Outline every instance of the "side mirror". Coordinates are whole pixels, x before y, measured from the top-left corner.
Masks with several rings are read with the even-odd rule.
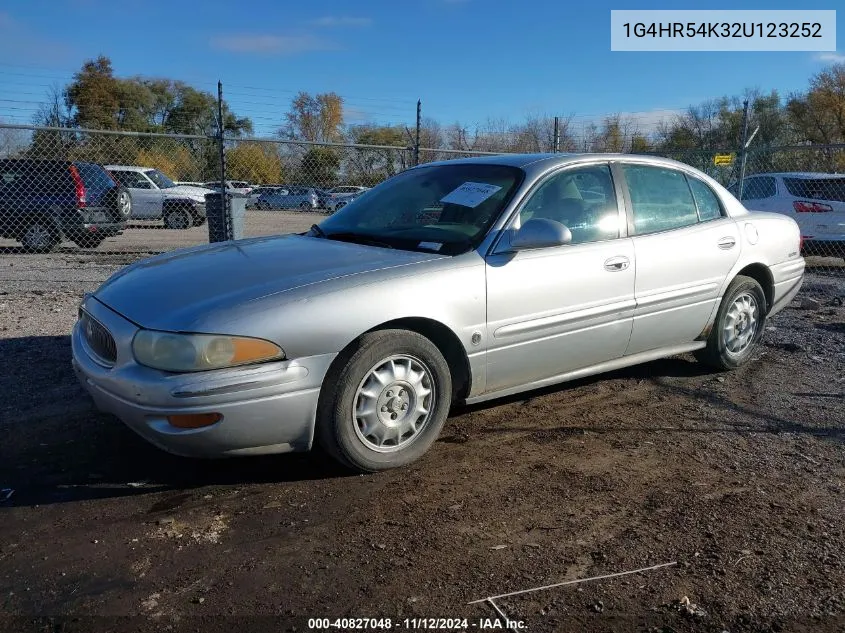
[[[553,220],[542,218],[537,218],[526,221],[511,240],[511,249],[515,251],[550,247],[568,244],[572,241],[571,230],[561,223]]]

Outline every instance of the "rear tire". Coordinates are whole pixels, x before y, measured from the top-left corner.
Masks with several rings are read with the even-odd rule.
[[[93,234],[80,237],[73,241],[81,248],[90,249],[97,249],[107,237],[101,235]]]
[[[164,220],[164,224],[165,228],[170,229],[183,230],[191,228],[193,225],[193,218],[191,212],[187,209],[180,207],[174,207],[165,211]]]
[[[451,376],[448,365],[438,348],[428,339],[414,332],[402,330],[382,330],[363,335],[343,355],[324,379],[317,415],[317,439],[324,450],[341,463],[362,472],[374,472],[403,466],[420,458],[437,438],[448,416],[452,394]]]
[[[755,279],[740,275],[730,283],[720,304],[714,324],[707,340],[707,345],[704,349],[696,351],[695,355],[698,360],[718,370],[732,370],[747,362],[753,354],[761,338],[765,328],[765,319],[768,309],[765,294],[761,286]]]
[[[306,202],[302,202],[300,205],[300,209],[303,211],[309,211],[313,209],[312,205],[310,203]]]
[[[57,231],[48,221],[41,219],[36,219],[30,221],[23,233],[20,235],[19,239],[25,251],[33,253],[45,253],[53,251],[61,241]]]

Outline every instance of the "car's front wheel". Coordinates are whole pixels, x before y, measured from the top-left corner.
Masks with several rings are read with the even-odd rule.
[[[191,213],[188,209],[180,207],[174,207],[166,211],[164,217],[164,222],[165,228],[182,230],[191,228],[193,225],[193,218]]]
[[[422,456],[437,438],[448,415],[452,393],[451,377],[448,365],[438,348],[428,339],[416,333],[402,330],[383,330],[365,334],[339,359],[338,366],[326,376],[318,410],[318,438],[321,445],[328,453],[343,463],[360,471],[373,472],[406,465]]]
[[[735,278],[728,287],[718,310],[715,322],[707,340],[707,346],[695,353],[699,360],[717,369],[724,370],[735,369],[749,360],[761,338],[764,330],[767,305],[765,294],[759,283],[753,278],[740,275]]]

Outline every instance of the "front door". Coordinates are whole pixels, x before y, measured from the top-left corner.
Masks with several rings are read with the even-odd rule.
[[[563,169],[549,176],[536,187],[520,210],[506,236],[486,261],[488,316],[487,390],[492,392],[554,378],[569,372],[623,356],[630,337],[634,305],[635,255],[632,241],[625,236],[624,214],[617,204],[617,191],[608,164],[600,163]],[[566,245],[514,252],[508,250],[508,237],[530,218],[544,218],[558,221],[571,229],[572,241]]]

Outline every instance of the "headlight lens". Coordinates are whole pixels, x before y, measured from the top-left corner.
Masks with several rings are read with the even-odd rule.
[[[274,343],[262,339],[222,335],[194,334],[181,334],[148,330],[140,330],[134,337],[132,346],[135,358],[139,364],[166,371],[179,372],[194,372],[283,359],[284,351]]]

